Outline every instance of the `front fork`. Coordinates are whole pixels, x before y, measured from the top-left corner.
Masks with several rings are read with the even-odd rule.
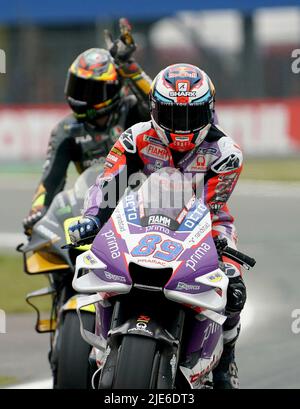
[[[102,314],[107,314],[107,310],[101,306],[97,307],[96,329],[98,327],[98,335],[107,336],[107,345],[106,350],[102,357],[100,367],[102,367],[101,384],[101,388],[106,389],[111,389],[113,382],[114,372],[117,362],[119,349],[122,339],[126,335],[145,336],[150,337],[156,340],[158,353],[156,356],[157,374],[157,389],[174,389],[181,350],[181,344],[185,318],[185,313],[182,308],[177,308],[167,323],[161,322],[156,316],[158,312],[154,310],[153,316],[150,309],[145,313],[142,307],[132,311],[130,315],[124,313],[124,309],[122,305],[127,300],[121,301],[117,300],[114,305],[111,315],[109,332],[104,328],[99,326],[99,322],[107,324],[107,316],[105,320]]]

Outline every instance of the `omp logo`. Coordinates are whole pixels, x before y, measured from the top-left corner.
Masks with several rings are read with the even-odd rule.
[[[6,332],[6,315],[4,310],[0,310],[0,334],[5,334]]]
[[[1,74],[5,74],[6,72],[6,55],[4,50],[0,49],[0,72]]]

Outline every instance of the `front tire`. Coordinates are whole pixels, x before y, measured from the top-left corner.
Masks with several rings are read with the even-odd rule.
[[[155,388],[157,380],[157,375],[159,363],[159,353],[156,349],[157,345],[156,341],[153,339],[141,336],[135,336],[125,336],[122,341],[119,352],[113,384],[113,389],[151,389]]]
[[[92,347],[84,341],[80,332],[80,328],[79,319],[75,311],[67,311],[64,317],[63,324],[60,329],[61,333],[60,335],[61,339],[60,348],[58,359],[57,378],[55,389],[87,389],[91,388],[91,371],[89,361],[89,355]],[[84,326],[89,331],[94,332],[95,318],[94,314],[86,312],[81,312]]]

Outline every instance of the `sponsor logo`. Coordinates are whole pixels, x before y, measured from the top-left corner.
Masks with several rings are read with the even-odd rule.
[[[215,283],[221,281],[223,277],[222,276],[220,273],[216,273],[211,275],[208,277],[208,280]]]
[[[200,285],[193,285],[182,282],[178,282],[176,289],[177,290],[182,290],[186,291],[193,290],[200,290]]]
[[[115,163],[120,159],[116,156],[113,156],[115,155],[109,153],[107,156],[107,160],[111,161]]]
[[[137,219],[138,217],[137,212],[136,203],[134,199],[134,195],[129,195],[125,197],[125,203],[126,215],[129,221],[132,221]]]
[[[122,156],[123,154],[123,152],[121,150],[114,146],[111,150],[111,152],[115,154],[115,155]]]
[[[230,171],[238,168],[240,163],[240,161],[239,157],[234,154],[231,154],[231,155],[223,160],[217,164],[213,166],[213,170],[214,170],[217,172],[221,172]]]
[[[211,361],[207,367],[200,372],[196,373],[197,374],[190,375],[190,381],[193,385],[194,389],[195,388],[200,385],[201,385],[201,378],[202,378],[214,368],[216,364],[220,359],[222,354],[222,351],[217,355],[214,354]]]
[[[160,224],[164,226],[169,227],[171,222],[171,219],[168,217],[160,215],[154,215],[149,217],[148,222],[150,225],[153,224]]]
[[[147,323],[152,319],[149,317],[144,315],[140,315],[137,320],[137,322],[143,322]]]
[[[128,329],[128,333],[133,332],[142,332],[146,333],[151,336],[153,336],[153,332],[149,331],[147,328],[147,323],[145,322],[137,322],[135,328]]]
[[[121,134],[119,141],[120,139],[120,142],[127,152],[131,153],[135,153],[136,151],[136,147],[131,129],[130,128]]]
[[[90,142],[93,140],[92,136],[88,134],[85,134],[87,135],[75,137],[75,141],[77,145],[78,144]]]
[[[203,339],[201,344],[201,348],[203,347],[205,343],[209,338],[210,336],[214,334],[218,331],[220,330],[221,326],[218,324],[214,322],[211,322],[206,328],[204,331],[204,334]]]
[[[185,217],[188,213],[189,212],[185,209],[183,209],[180,213],[176,220],[179,223],[177,224],[181,224]]]
[[[200,155],[200,153],[192,162],[188,167],[187,170],[190,171],[206,171],[207,169],[206,157],[204,155]]]
[[[206,222],[203,226],[200,227],[196,234],[192,237],[190,239],[188,243],[191,244],[189,243],[195,244],[202,235],[203,233],[207,232],[210,227],[210,223]]]
[[[197,74],[196,73],[192,73],[185,71],[181,71],[177,73],[169,73],[169,78],[183,77],[192,78],[196,78],[197,76]]]
[[[155,225],[151,226],[147,226],[146,228],[146,232],[148,233],[149,232],[157,231],[168,235],[170,232],[171,231],[167,228],[159,225]]]
[[[181,136],[175,135],[175,140],[179,142],[185,142],[189,141],[189,137],[187,136]]]
[[[183,96],[188,97],[196,97],[196,91],[170,91],[169,94],[169,96],[174,97],[179,97]]]
[[[114,212],[114,216],[116,219],[118,228],[121,233],[126,231],[125,222],[122,217],[121,213],[118,210]]]
[[[208,154],[215,155],[216,155],[218,151],[217,150],[216,148],[208,148],[210,147],[206,148],[201,147],[197,149],[197,153],[200,153],[204,155]]]
[[[144,135],[144,141],[151,142],[155,144],[157,144],[163,146],[164,146],[163,142],[159,139],[149,135]]]
[[[193,229],[195,226],[201,219],[204,215],[207,210],[207,208],[204,204],[200,202],[195,210],[184,222],[184,226],[190,229]]]
[[[106,278],[110,280],[117,281],[126,282],[126,281],[125,277],[116,275],[106,271],[104,273]]]
[[[105,237],[107,244],[108,247],[111,254],[112,259],[115,259],[120,257],[121,255],[115,234],[112,230],[109,231],[101,234],[101,236]]]
[[[83,260],[86,264],[91,265],[93,265],[97,263],[97,260],[90,254],[88,254],[84,256]]]
[[[188,267],[194,271],[198,270],[197,269],[197,266],[199,262],[208,252],[211,248],[211,247],[208,243],[204,242],[199,246],[195,252],[190,258],[190,259],[186,261],[186,267]]]
[[[154,158],[159,159],[167,160],[169,156],[168,151],[163,147],[158,146],[153,144],[151,144],[142,152],[146,155]]]

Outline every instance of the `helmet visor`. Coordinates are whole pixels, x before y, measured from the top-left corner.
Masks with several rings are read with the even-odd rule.
[[[187,132],[194,132],[202,128],[211,122],[212,116],[212,112],[208,103],[200,104],[172,104],[155,101],[152,111],[153,118],[158,125],[165,129],[174,133]]]
[[[90,105],[96,105],[106,101],[112,99],[117,95],[121,88],[120,82],[110,83],[105,81],[89,79],[85,79],[77,76],[70,72],[69,72],[66,84],[65,91],[65,95],[75,100],[84,102]]]

